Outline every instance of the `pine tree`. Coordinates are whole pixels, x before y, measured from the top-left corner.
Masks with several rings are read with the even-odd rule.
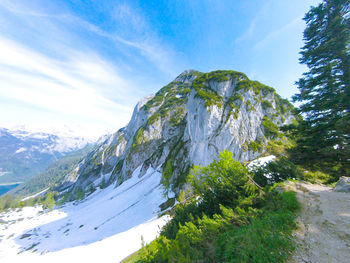
[[[304,18],[307,26],[304,32],[304,40],[305,44],[302,49],[300,62],[307,65],[309,69],[297,83],[300,93],[293,97],[294,102],[302,102],[299,111],[304,118],[297,130],[297,146],[294,150],[296,160],[311,167],[322,169],[335,168],[339,175],[350,175],[350,152],[349,148],[350,140],[350,28],[350,0],[324,0],[320,5],[311,8]]]

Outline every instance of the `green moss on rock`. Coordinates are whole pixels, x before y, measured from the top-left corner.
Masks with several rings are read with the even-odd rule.
[[[262,107],[265,111],[269,109],[269,108],[273,108],[273,107],[272,103],[266,100],[263,100],[261,103]]]
[[[172,114],[170,118],[170,125],[173,127],[179,125],[185,116],[186,115],[186,111],[184,107],[177,107],[173,113]]]
[[[143,141],[143,134],[145,129],[143,126],[139,128],[134,136],[133,144],[133,148],[134,147],[141,144]]]
[[[255,140],[257,141],[253,141],[249,142],[248,147],[248,149],[253,151],[254,152],[261,152],[263,150],[264,146],[263,141],[261,140]]]
[[[149,118],[147,121],[147,125],[149,126],[156,122],[160,117],[161,119],[161,114],[158,112],[155,113],[150,117]]]

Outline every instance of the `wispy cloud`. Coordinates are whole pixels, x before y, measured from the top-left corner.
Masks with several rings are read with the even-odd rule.
[[[234,41],[237,43],[238,43],[248,39],[253,36],[256,26],[257,23],[259,19],[259,17],[258,15],[254,17],[249,26],[247,30],[240,36]]]
[[[94,24],[71,13],[44,13],[28,6],[26,2],[12,2],[0,0],[0,17],[10,16],[17,24],[12,27],[10,22],[0,28],[0,96],[2,101],[12,102],[7,110],[4,103],[1,108],[11,114],[17,112],[12,123],[22,123],[27,121],[25,112],[20,120],[18,111],[25,108],[40,109],[44,112],[52,112],[51,116],[57,116],[57,121],[64,119],[67,115],[67,123],[78,120],[86,126],[102,125],[105,130],[111,127],[116,129],[126,124],[130,117],[135,102],[146,92],[142,89],[147,85],[139,86],[130,75],[125,75],[119,65],[127,65],[128,69],[132,69],[134,65],[128,65],[128,61],[114,60],[106,57],[103,50],[91,47],[90,43],[84,43],[85,39],[75,34],[74,30],[86,32],[102,42],[106,39],[115,44],[114,51],[122,56],[131,54],[138,59],[142,57],[165,74],[175,74],[175,64],[170,58],[173,51],[169,48],[164,46],[156,35],[150,31],[145,20],[140,16],[132,12],[128,6],[124,5],[119,6],[113,11],[115,19],[123,21],[131,26],[135,32],[129,39],[114,32],[107,31]],[[29,38],[16,33],[13,27],[18,25],[23,26],[28,33]],[[119,49],[120,44],[128,49]],[[0,124],[5,122],[0,117]],[[39,43],[34,42],[36,36]],[[87,131],[81,130],[82,135]],[[30,116],[32,121],[35,116]]]
[[[236,38],[235,42],[238,43],[242,42],[249,39],[255,35],[253,34],[257,31],[256,30],[257,25],[264,15],[266,15],[271,4],[272,4],[272,0],[268,0],[270,1],[265,1],[264,5],[263,5],[255,15],[251,21],[249,25],[247,30],[240,36]]]
[[[298,17],[282,27],[278,29],[271,32],[267,35],[261,40],[254,45],[254,49],[260,49],[266,46],[267,45],[277,37],[281,34],[287,31],[297,25],[301,23],[302,23],[302,17]]]
[[[13,2],[1,0],[0,4],[9,11],[20,16],[31,16],[48,19],[52,24],[56,21],[65,22],[70,25],[79,26],[100,36],[111,40],[116,43],[125,45],[129,47],[133,48],[152,63],[160,70],[167,74],[172,75],[178,73],[178,69],[172,58],[176,55],[175,51],[165,45],[147,23],[144,18],[136,13],[131,7],[124,3],[118,4],[114,6],[111,12],[112,19],[118,20],[119,24],[118,28],[123,27],[127,29],[123,31],[132,32],[130,39],[123,37],[114,32],[108,32],[84,19],[69,13],[55,13],[49,14],[32,10],[24,5],[19,5]]]
[[[0,92],[2,99],[6,99],[39,107],[44,111],[52,111],[63,114],[66,114],[92,120],[97,119],[111,125],[116,122],[125,124],[131,111],[131,107],[123,104],[117,103],[105,97],[96,87],[101,86],[116,86],[121,97],[127,97],[124,91],[127,90],[128,84],[125,80],[118,76],[118,74],[108,62],[104,61],[93,54],[80,54],[75,51],[75,55],[68,51],[69,59],[62,61],[58,61],[31,50],[17,43],[0,37],[0,77],[1,81]]]

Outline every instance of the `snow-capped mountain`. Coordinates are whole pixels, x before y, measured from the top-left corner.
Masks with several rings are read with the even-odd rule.
[[[24,182],[33,176],[46,169],[50,163],[73,151],[83,148],[92,141],[79,137],[65,137],[39,132],[31,132],[24,130],[12,130],[4,128],[0,128],[0,183]]]

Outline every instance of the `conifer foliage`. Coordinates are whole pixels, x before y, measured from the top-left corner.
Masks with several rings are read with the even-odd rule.
[[[304,18],[307,26],[304,32],[304,40],[305,44],[302,49],[300,63],[307,65],[309,69],[297,83],[300,93],[293,97],[294,101],[302,103],[299,109],[304,118],[297,130],[297,146],[295,150],[295,161],[317,169],[331,167],[344,175],[350,176],[350,151],[349,147],[350,139],[350,117],[349,113],[350,103],[350,0],[324,0],[320,5],[311,8]]]

